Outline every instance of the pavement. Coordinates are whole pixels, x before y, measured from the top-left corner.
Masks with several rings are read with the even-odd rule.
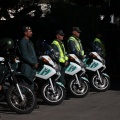
[[[39,107],[40,105],[39,109],[35,109],[32,113],[23,115],[19,115],[9,109],[6,103],[0,103],[0,120],[26,120],[24,119],[33,120],[120,120],[120,78],[119,73],[115,74],[117,73],[111,74],[113,73],[107,73],[110,75],[111,79],[111,86],[109,90],[105,92],[100,92],[90,91],[90,93],[84,98],[74,98],[71,96],[70,96],[59,105],[54,106],[46,105],[43,101],[39,99],[38,101]]]

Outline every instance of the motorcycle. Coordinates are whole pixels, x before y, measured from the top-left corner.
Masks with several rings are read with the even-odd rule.
[[[39,63],[39,67],[37,69],[36,76],[34,80],[35,84],[35,88],[37,92],[38,95],[40,92],[41,99],[42,97],[43,101],[50,105],[57,105],[63,102],[63,101],[65,97],[65,89],[64,85],[60,82],[58,80],[61,74],[60,73],[60,67],[57,63],[55,55],[56,54],[52,48],[52,47],[47,44],[43,43],[45,51],[48,51],[44,54],[46,55],[41,55],[38,59]]]
[[[74,54],[69,54],[68,56],[69,60],[69,64],[66,68],[65,73],[65,78],[67,86],[68,91],[75,97],[80,98],[82,98],[86,96],[89,92],[89,83],[88,79],[85,75],[86,69],[85,71],[85,67],[80,59]]]
[[[0,57],[0,67],[2,71],[1,70],[0,79],[0,95],[2,98],[3,100],[4,96],[5,96],[7,103],[12,110],[19,114],[27,114],[32,112],[36,106],[36,98],[33,92],[30,88],[30,87],[21,82],[21,81],[25,81],[26,83],[31,84],[31,83],[26,77],[21,74],[17,73],[15,73],[14,68],[13,70],[11,62],[14,60],[11,54],[9,49],[6,49],[3,53],[4,53],[2,57]],[[7,39],[7,41],[10,45],[13,41],[11,39]],[[4,40],[6,40],[5,38]]]
[[[97,52],[90,52],[84,59],[83,61],[86,66],[86,69],[89,76],[92,74],[92,77],[90,79],[90,83],[93,89],[100,92],[101,90],[101,92],[106,91],[109,89],[110,85],[110,79],[109,75],[103,72],[106,68],[105,61]]]

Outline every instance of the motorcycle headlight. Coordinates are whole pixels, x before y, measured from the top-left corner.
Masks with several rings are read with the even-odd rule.
[[[92,53],[90,53],[90,56],[96,59],[98,57]]]
[[[42,61],[48,64],[49,64],[49,61],[46,59],[42,57]]]
[[[71,56],[69,56],[69,58],[71,61],[75,61],[75,59]]]

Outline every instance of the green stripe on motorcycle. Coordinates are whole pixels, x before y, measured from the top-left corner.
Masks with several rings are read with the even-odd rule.
[[[83,79],[89,82],[89,80],[85,77],[80,77]]]
[[[57,82],[55,83],[65,88],[65,87],[61,82]]]
[[[104,73],[102,73],[103,75],[109,78],[111,77],[107,74],[105,73]]]
[[[70,72],[74,71],[76,68],[76,66],[71,65],[67,68],[66,69],[65,71]]]

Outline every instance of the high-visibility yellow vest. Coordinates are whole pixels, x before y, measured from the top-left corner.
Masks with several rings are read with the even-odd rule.
[[[101,48],[104,53],[105,56],[106,54],[105,53],[105,49],[104,45],[99,38],[95,38],[94,42],[99,42],[101,46]]]
[[[62,44],[62,46],[64,50],[63,51],[58,41],[56,40],[55,40],[51,43],[54,44],[58,47],[60,54],[59,62],[64,63],[66,63],[64,62],[68,60],[68,57],[64,54],[66,53],[65,50],[64,44]]]
[[[74,41],[75,42],[75,46],[76,50],[80,52],[82,56],[84,55],[84,51],[81,43],[80,40],[76,40],[76,38],[72,36],[71,36],[68,41],[69,42],[70,41]]]

